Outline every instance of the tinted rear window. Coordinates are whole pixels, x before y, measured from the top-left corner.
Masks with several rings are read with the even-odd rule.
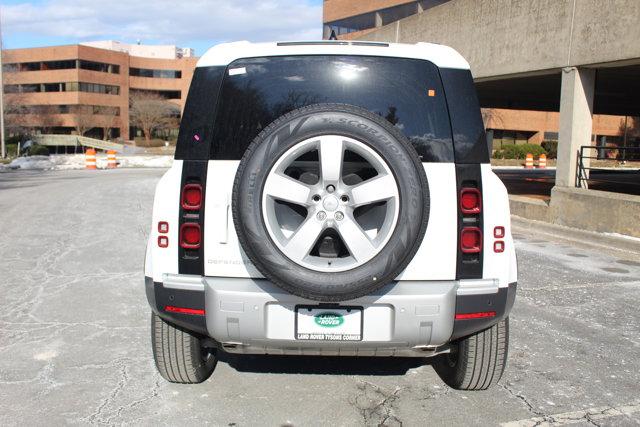
[[[249,144],[264,127],[285,113],[304,106],[320,103],[342,103],[360,106],[385,118],[403,132],[412,143],[424,162],[454,162],[454,152],[448,113],[442,85],[437,67],[428,61],[410,59],[350,56],[292,56],[243,59],[230,64],[225,74],[220,93],[210,153],[212,159],[227,160],[239,160]]]

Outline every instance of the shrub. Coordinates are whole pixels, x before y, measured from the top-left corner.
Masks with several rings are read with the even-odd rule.
[[[536,158],[541,154],[545,154],[547,153],[545,149],[538,145],[532,144],[522,144],[518,145],[514,144],[508,145],[503,145],[501,149],[494,152],[494,158],[499,159],[525,159],[526,155],[530,153]]]
[[[165,140],[157,138],[152,139],[148,142],[146,141],[144,137],[137,137],[133,140],[135,141],[135,145],[139,147],[164,147],[165,145]]]
[[[49,151],[47,147],[42,145],[35,145],[31,147],[30,147],[27,154],[29,156],[42,155],[47,156],[49,155]]]
[[[541,146],[546,150],[548,158],[553,159],[557,158],[557,153],[558,141],[552,140],[546,140],[542,142]]]

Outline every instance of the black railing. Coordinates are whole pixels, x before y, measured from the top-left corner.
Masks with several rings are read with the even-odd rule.
[[[597,187],[602,190],[634,194],[640,194],[640,147],[612,147],[590,146],[581,146],[578,154],[575,186],[581,188]],[[629,167],[628,162],[638,162],[638,167]]]

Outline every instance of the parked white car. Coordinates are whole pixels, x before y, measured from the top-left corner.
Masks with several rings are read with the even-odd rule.
[[[434,367],[445,382],[456,389],[483,390],[499,380],[505,367],[508,344],[508,316],[516,295],[517,269],[506,189],[492,171],[479,105],[468,64],[453,48],[421,42],[415,45],[338,41],[251,44],[246,41],[213,46],[198,62],[187,99],[173,165],[157,185],[145,265],[146,291],[152,310],[152,333],[155,362],[161,375],[171,382],[198,383],[210,377],[220,351],[245,354],[435,357]]]

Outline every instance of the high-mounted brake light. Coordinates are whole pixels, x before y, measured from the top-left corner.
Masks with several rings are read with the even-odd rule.
[[[183,189],[182,194],[181,202],[183,209],[188,210],[199,210],[201,206],[202,202],[202,186],[199,184],[186,184]]]
[[[464,320],[477,319],[495,317],[497,312],[493,311],[488,311],[486,312],[464,313],[459,313],[455,315],[455,320]]]
[[[481,230],[477,227],[466,227],[462,229],[460,239],[460,248],[463,253],[477,253],[481,252],[482,246],[482,234]]]
[[[463,214],[478,214],[481,212],[482,200],[480,191],[476,188],[462,188],[460,196],[460,209]]]
[[[199,223],[183,223],[180,228],[180,247],[187,249],[197,249],[200,247],[201,237],[201,229]]]

